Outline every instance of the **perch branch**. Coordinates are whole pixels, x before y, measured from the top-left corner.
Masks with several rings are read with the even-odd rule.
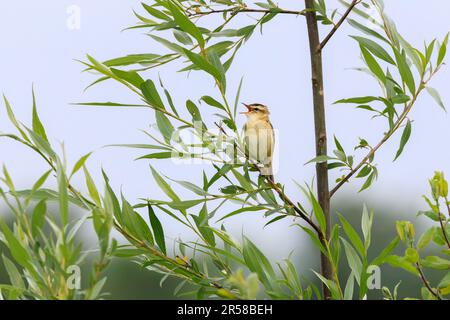
[[[355,6],[361,2],[361,0],[353,0],[346,11],[338,22],[337,22],[329,33],[320,44],[318,50],[320,53],[326,45],[334,35],[341,26],[348,16],[351,13]]]

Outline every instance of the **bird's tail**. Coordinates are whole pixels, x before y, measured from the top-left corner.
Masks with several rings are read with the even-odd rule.
[[[274,181],[274,177],[273,173],[272,166],[271,164],[267,165],[263,166],[260,171],[262,176],[263,176],[269,179],[269,180]]]

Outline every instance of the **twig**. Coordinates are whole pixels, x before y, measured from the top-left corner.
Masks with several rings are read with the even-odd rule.
[[[419,273],[421,280],[424,284],[427,289],[433,296],[439,300],[443,300],[442,299],[438,293],[434,291],[426,277],[419,263],[417,261],[416,266],[416,268]]]
[[[390,131],[384,135],[382,139],[378,143],[375,147],[371,148],[367,155],[335,186],[330,192],[330,198],[357,172],[361,169],[362,166],[366,164],[366,163],[376,152],[380,147],[384,145],[384,143],[388,141],[391,136],[400,128],[403,122],[407,117],[417,99],[418,96],[425,86],[421,82],[421,86],[410,102],[399,117]]]
[[[361,2],[361,0],[353,0],[347,10],[338,22],[337,22],[329,33],[320,44],[318,50],[320,53],[326,45],[330,40],[346,19],[350,13],[351,13],[355,6]]]
[[[449,249],[450,249],[450,243],[449,239],[447,235],[446,226],[445,226],[443,221],[442,220],[441,214],[439,211],[439,221],[442,232],[446,243]],[[448,211],[449,217],[450,215],[450,205],[449,205],[447,197],[445,197],[446,207]]]
[[[272,9],[261,9],[243,8],[235,7],[237,8],[226,9],[214,10],[199,12],[188,13],[189,18],[190,17],[196,17],[220,13],[230,13],[233,15],[235,15],[239,13],[262,13],[267,14],[272,13],[281,14],[304,15],[305,15],[305,10],[299,10],[301,11],[293,10],[286,10],[277,8],[276,10]]]
[[[286,203],[291,207],[292,207],[299,217],[303,219],[306,222],[316,231],[322,241],[324,237],[324,236],[319,226],[312,221],[307,214],[294,204],[275,181],[269,178],[269,176],[265,176],[263,175],[273,190],[275,190],[282,200]],[[259,171],[259,172],[262,176],[261,168],[256,165],[253,166]]]

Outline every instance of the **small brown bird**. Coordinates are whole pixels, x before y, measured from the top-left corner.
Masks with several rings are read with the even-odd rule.
[[[270,113],[267,106],[258,103],[248,104],[243,103],[248,110],[240,113],[247,116],[247,121],[243,128],[243,134],[245,150],[246,154],[250,159],[255,161],[262,166],[260,171],[262,175],[266,176],[273,181],[273,175],[272,162],[275,140],[273,127],[269,119]]]

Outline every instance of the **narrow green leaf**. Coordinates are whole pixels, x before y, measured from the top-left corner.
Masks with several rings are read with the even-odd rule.
[[[394,159],[394,161],[400,156],[403,151],[405,146],[409,139],[411,135],[411,124],[410,120],[408,120],[401,137],[400,144],[399,148]]]
[[[365,257],[366,253],[365,252],[365,247],[360,237],[356,231],[350,223],[340,214],[338,216],[344,230],[344,231],[351,242],[361,256],[361,257]],[[357,273],[358,276],[361,273]]]
[[[180,199],[170,186],[164,179],[153,167],[154,166],[150,166],[152,173],[153,176],[158,185],[165,194],[171,199],[175,202],[179,202],[181,201]]]
[[[69,212],[68,189],[68,184],[64,166],[63,165],[59,158],[57,160],[57,179],[58,183],[59,201],[59,209],[61,217],[62,224],[64,229],[66,227],[69,221]]]
[[[111,72],[116,76],[121,79],[129,83],[135,87],[139,89],[144,81],[144,79],[135,71],[125,71],[113,68],[110,68]]]
[[[386,84],[386,76],[383,70],[376,60],[372,55],[365,47],[361,46],[360,45],[361,52],[364,59],[371,72],[378,78],[380,82],[384,85]]]
[[[36,99],[34,91],[34,87],[32,90],[33,105],[32,120],[32,127],[33,131],[37,134],[44,140],[48,143],[48,139],[43,125],[38,115],[37,110]]]
[[[402,54],[396,49],[394,49],[394,52],[397,63],[398,69],[401,76],[402,80],[407,86],[411,94],[414,95],[416,94],[416,87],[413,74],[403,54]]]
[[[372,54],[381,59],[395,66],[395,62],[386,50],[381,46],[374,41],[371,40],[363,37],[355,36],[350,36],[354,39],[362,46],[372,53]]]
[[[430,95],[443,110],[446,111],[446,109],[441,97],[438,91],[435,89],[431,87],[427,86],[426,89],[427,91]]]
[[[148,79],[140,85],[141,90],[143,95],[144,95],[146,101],[152,106],[159,109],[164,109],[164,105],[158,92],[153,81],[149,79]]]
[[[93,153],[91,152],[88,153],[80,158],[75,164],[69,177],[71,177],[83,167],[86,161],[90,156]]]
[[[148,210],[149,218],[153,231],[155,238],[155,240],[158,246],[163,253],[166,254],[166,249],[164,232],[163,228],[152,207],[149,203],[148,205]]]
[[[171,13],[174,19],[181,29],[188,33],[196,39],[201,48],[204,48],[205,44],[205,41],[201,32],[195,24],[181,11],[179,7],[174,4],[174,1],[170,0],[167,2],[167,6]]]
[[[40,231],[44,231],[42,229],[44,225],[45,221],[45,217],[47,210],[46,201],[47,200],[43,199],[35,206],[34,210],[33,210],[31,223],[33,236],[37,237],[40,233]]]
[[[160,111],[156,110],[155,111],[155,115],[157,126],[162,135],[163,136],[166,143],[169,144],[173,136],[175,130],[172,124],[166,115]]]

